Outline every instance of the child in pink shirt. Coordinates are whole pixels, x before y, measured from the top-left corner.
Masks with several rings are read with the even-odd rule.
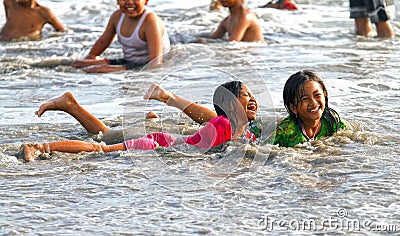
[[[163,132],[156,132],[150,133],[142,138],[129,140],[116,144],[109,145],[105,144],[93,143],[75,140],[66,140],[57,142],[38,144],[26,143],[21,146],[21,155],[27,161],[32,161],[38,158],[41,154],[55,152],[53,151],[72,153],[83,152],[107,152],[136,149],[145,150],[151,150],[159,146],[168,147],[182,143],[186,143],[201,148],[210,148],[221,144],[228,141],[240,138],[247,138],[256,141],[256,137],[247,128],[247,123],[256,119],[258,109],[258,105],[251,91],[246,85],[239,81],[232,81],[219,86],[216,90],[213,97],[213,101],[217,116],[209,121],[206,125],[193,135],[185,138],[175,138],[170,134]],[[102,132],[106,134],[112,130],[81,106],[72,94],[68,92],[62,96],[49,102],[43,104],[36,113],[40,117],[46,110],[61,110],[71,115],[83,125],[88,132],[95,134]]]

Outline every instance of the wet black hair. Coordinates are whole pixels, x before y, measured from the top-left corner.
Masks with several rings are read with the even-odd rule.
[[[304,92],[304,84],[307,82],[314,81],[320,84],[323,90],[324,94],[326,94],[325,99],[325,108],[323,112],[323,116],[327,115],[329,123],[329,129],[331,133],[337,132],[338,126],[339,121],[340,123],[340,118],[337,112],[328,106],[328,93],[323,81],[314,71],[310,70],[304,70],[296,73],[290,76],[286,82],[284,87],[283,94],[284,105],[290,116],[292,120],[300,126],[301,122],[300,118],[292,111],[291,107],[296,107],[301,101],[301,97]]]
[[[239,122],[239,118],[234,112],[236,113],[237,104],[239,103],[237,99],[239,96],[242,88],[243,82],[237,80],[233,81],[227,82],[217,87],[214,93],[213,100],[214,107],[216,112],[218,116],[224,116],[230,119],[232,127],[233,133],[236,129],[237,125]]]

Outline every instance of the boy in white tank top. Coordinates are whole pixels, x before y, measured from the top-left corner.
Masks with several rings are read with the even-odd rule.
[[[170,49],[170,42],[166,31],[162,21],[155,13],[145,8],[149,0],[118,0],[119,8],[111,16],[104,32],[96,42],[88,54],[83,60],[79,60],[74,63],[73,67],[78,68],[82,68],[89,73],[104,73],[125,70],[140,67],[151,61],[153,67],[162,63],[162,54],[167,53]],[[116,59],[98,58],[108,47],[113,41],[116,35],[118,35],[118,40],[123,48],[124,58]]]

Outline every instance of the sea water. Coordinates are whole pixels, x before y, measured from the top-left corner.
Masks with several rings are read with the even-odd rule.
[[[43,38],[38,41],[0,42],[0,98],[2,111],[0,117],[0,233],[8,235],[74,235],[78,234],[113,235],[178,235],[203,234],[207,235],[312,234],[376,234],[400,231],[399,163],[400,113],[399,10],[392,24],[398,36],[393,39],[366,38],[354,36],[354,21],[349,19],[348,0],[297,1],[301,11],[283,11],[256,7],[266,2],[249,0],[247,4],[260,18],[266,43],[229,43],[221,39],[207,44],[194,44],[189,42],[216,29],[217,24],[228,14],[226,8],[219,12],[208,12],[209,1],[150,0],[149,5],[163,20],[173,45],[163,67],[155,70],[136,70],[106,74],[88,74],[70,67],[71,62],[86,55],[95,41],[102,33],[110,15],[117,7],[115,0],[79,1],[41,1],[42,5],[50,7],[68,28],[67,32],[57,33],[47,24],[43,31]],[[152,151],[65,154],[57,153],[32,163],[22,163],[16,158],[20,145],[25,142],[46,142],[70,139],[94,142],[95,137],[87,133],[78,122],[63,112],[48,111],[40,119],[33,114],[43,102],[71,90],[83,107],[115,129],[127,128],[137,138],[152,130],[164,130],[180,136],[192,133],[201,128],[180,112],[159,102],[143,100],[142,96],[152,82],[160,83],[165,88],[212,109],[212,94],[217,85],[236,78],[244,81],[254,92],[260,105],[260,116],[265,138],[280,119],[287,115],[283,105],[282,92],[285,81],[291,74],[304,69],[314,69],[325,81],[329,97],[329,106],[352,124],[352,129],[294,148],[283,148],[267,144],[255,145],[244,142],[231,143],[219,150],[203,151],[185,145]],[[108,57],[121,57],[120,45],[116,41],[103,54]],[[147,120],[143,117],[150,110],[160,115],[159,119]],[[0,23],[5,21],[5,12],[0,10]]]

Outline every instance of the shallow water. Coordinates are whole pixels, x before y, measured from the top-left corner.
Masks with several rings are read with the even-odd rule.
[[[42,40],[0,43],[0,97],[2,112],[0,116],[0,233],[13,235],[28,234],[52,235],[57,234],[142,234],[146,235],[165,234],[247,235],[270,234],[378,234],[400,230],[399,163],[399,129],[400,66],[398,58],[400,46],[400,15],[392,22],[398,37],[391,40],[353,36],[353,22],[348,17],[348,1],[297,1],[303,10],[297,12],[255,8],[262,1],[247,1],[261,19],[267,45],[252,43],[229,43],[218,41],[206,45],[187,43],[198,35],[212,31],[228,12],[208,12],[208,1],[165,1],[151,0],[149,5],[163,18],[174,47],[163,68],[156,70],[131,71],[111,74],[90,75],[69,66],[72,61],[85,55],[103,30],[112,11],[116,9],[115,1],[43,1],[42,5],[50,7],[70,29],[65,33],[54,33],[50,26],[45,27]],[[340,132],[332,137],[305,144],[298,148],[281,148],[267,144],[258,146],[244,143],[232,143],[225,149],[205,153],[187,146],[151,151],[119,152],[104,154],[54,154],[47,159],[31,163],[21,163],[15,157],[22,142],[43,142],[68,139],[93,140],[74,119],[61,112],[47,112],[39,119],[33,114],[40,104],[67,91],[73,92],[81,104],[111,127],[133,129],[133,134],[139,137],[151,130],[165,130],[179,135],[195,132],[199,127],[178,111],[156,102],[143,100],[142,96],[151,82],[160,82],[165,88],[210,107],[213,91],[218,84],[236,77],[251,85],[261,106],[260,115],[265,127],[272,126],[286,115],[282,99],[282,89],[287,77],[301,69],[315,69],[325,81],[329,94],[329,105],[353,125],[353,130]],[[104,54],[111,57],[121,55],[119,45],[115,42]],[[162,116],[159,120],[147,121],[142,117],[151,109]],[[0,22],[4,22],[4,12],[0,12]]]

